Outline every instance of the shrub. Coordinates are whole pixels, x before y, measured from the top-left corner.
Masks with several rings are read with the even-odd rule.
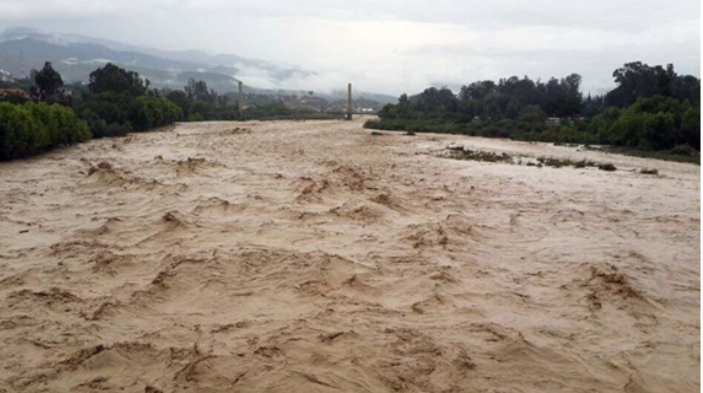
[[[678,145],[673,148],[670,151],[672,154],[690,156],[696,156],[700,153],[697,150],[692,147],[688,145]]]
[[[91,134],[86,123],[79,119],[71,109],[56,105],[27,103],[23,105],[0,103],[0,160],[6,160],[31,156],[61,146],[73,144],[89,140],[91,138]]]
[[[121,137],[125,136],[132,131],[131,124],[128,122],[122,125],[118,124],[112,123],[106,126],[104,137]]]
[[[696,149],[700,149],[701,139],[701,135],[700,118],[701,120],[700,108],[691,107],[681,116],[680,139],[677,143],[685,143]]]
[[[199,113],[194,113],[196,114],[191,114],[188,119],[188,121],[200,121],[204,120],[203,115]]]
[[[182,115],[181,108],[167,99],[151,96],[139,96],[134,100],[130,106],[129,115],[130,121],[135,131],[145,131],[149,129],[163,126],[174,123],[180,119]]]
[[[86,123],[78,118],[74,112],[70,109],[56,104],[50,106],[53,116],[57,122],[57,132],[58,134],[54,140],[52,140],[52,147],[67,145],[83,142],[91,139],[92,135]]]
[[[127,122],[123,124],[115,123],[108,123],[97,114],[89,109],[86,108],[79,116],[85,121],[92,134],[93,138],[116,137],[126,136],[132,129],[131,124]]]
[[[29,156],[36,154],[48,146],[50,141],[47,129],[33,116],[32,112],[22,105],[15,105],[3,102],[0,106],[0,159],[4,160]]]
[[[129,117],[135,131],[145,131],[153,127],[154,121],[154,117],[153,108],[149,104],[148,97],[144,96],[136,98],[130,106]]]
[[[98,94],[89,96],[87,100],[77,105],[75,108],[80,117],[90,123],[89,118],[84,116],[87,113],[92,113],[99,119],[105,120],[105,124],[115,123],[118,124],[123,124],[129,121],[129,108],[133,98],[127,94],[121,94],[113,92],[105,92]]]

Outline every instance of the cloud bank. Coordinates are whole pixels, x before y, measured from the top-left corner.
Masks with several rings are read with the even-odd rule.
[[[363,90],[395,94],[416,92],[431,85],[457,86],[481,79],[494,79],[514,75],[545,79],[576,72],[584,76],[583,90],[599,92],[612,87],[612,71],[626,62],[638,60],[653,64],[674,63],[679,72],[700,76],[700,4],[698,0],[663,1],[639,0],[568,2],[552,0],[524,1],[393,0],[375,1],[306,0],[290,2],[268,0],[246,1],[207,0],[125,0],[118,2],[99,0],[38,0],[27,2],[0,0],[0,27],[25,26],[89,35],[140,45],[174,50],[199,49],[287,63],[316,72],[317,76],[291,82],[287,88],[316,89],[343,88],[349,80]],[[242,78],[251,85],[262,81],[263,76],[244,70]]]

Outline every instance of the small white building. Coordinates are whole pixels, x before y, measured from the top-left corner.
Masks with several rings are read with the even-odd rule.
[[[12,76],[12,74],[4,70],[0,69],[0,81],[7,82],[13,82],[14,80],[14,78]]]

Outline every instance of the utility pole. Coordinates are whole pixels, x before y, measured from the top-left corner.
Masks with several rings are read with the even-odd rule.
[[[243,82],[240,80],[238,83],[238,96],[237,103],[238,105],[239,119],[242,120],[243,106]]]
[[[348,82],[348,88],[347,107],[347,111],[346,120],[352,120],[352,114],[353,110],[352,105],[352,84]]]

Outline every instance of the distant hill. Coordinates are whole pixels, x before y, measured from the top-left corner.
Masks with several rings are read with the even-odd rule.
[[[66,82],[87,82],[90,72],[109,62],[138,73],[151,81],[152,87],[179,89],[186,85],[189,78],[205,81],[209,87],[221,93],[236,91],[239,76],[246,82],[246,76],[242,74],[242,70],[255,73],[260,81],[262,77],[267,86],[285,86],[286,82],[304,80],[308,77],[316,76],[316,72],[295,68],[291,68],[260,60],[244,58],[233,54],[209,54],[198,50],[180,51],[167,51],[136,46],[109,40],[74,34],[60,34],[29,28],[9,28],[0,34],[0,73],[9,73],[17,77],[21,76],[24,68],[25,75],[29,75],[30,69],[40,69],[45,61],[51,61],[56,69],[61,73]],[[247,85],[247,91],[262,94],[305,94],[301,92],[281,89],[265,89]],[[358,98],[364,98],[383,104],[396,101],[394,97],[370,93],[358,93]],[[324,98],[333,99],[338,94],[334,93]],[[346,92],[342,92],[339,98],[346,97]]]

